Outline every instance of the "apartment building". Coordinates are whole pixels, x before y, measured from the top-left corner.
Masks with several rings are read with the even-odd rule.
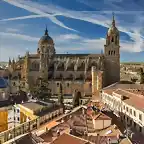
[[[20,119],[21,115],[20,112],[20,108],[16,105],[12,105],[14,106],[10,106],[8,109],[8,129],[10,129],[14,127],[14,126],[18,126],[21,122]]]
[[[15,126],[18,126],[20,123],[20,109],[16,106],[18,105],[13,105],[15,106],[11,106],[1,107],[0,110],[0,132],[2,132],[12,128]]]
[[[135,128],[135,129],[143,134],[144,134],[144,96],[140,93],[134,93],[133,91],[129,90],[108,88],[109,89],[106,89],[102,90],[101,97],[102,101],[107,107],[113,111],[113,113],[119,117],[120,117],[121,121],[122,121],[130,127]]]

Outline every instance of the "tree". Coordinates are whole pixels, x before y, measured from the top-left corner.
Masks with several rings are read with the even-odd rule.
[[[144,73],[142,68],[140,68],[140,83],[143,84],[144,84]]]
[[[74,93],[73,100],[73,107],[76,107],[80,105],[79,101],[81,97],[81,96],[80,92],[75,91]]]
[[[51,95],[50,90],[48,87],[48,80],[44,78],[39,78],[39,83],[36,87],[32,87],[34,88],[30,90],[32,90],[34,95],[35,95],[35,97],[41,100],[45,100],[49,98],[50,98]]]
[[[139,79],[135,78],[131,78],[131,80],[133,83],[137,83],[135,82]]]
[[[58,103],[63,106],[64,105],[63,102],[63,90],[61,82],[59,88]]]
[[[143,74],[144,72],[143,73],[143,68],[140,68],[139,70],[140,74]]]

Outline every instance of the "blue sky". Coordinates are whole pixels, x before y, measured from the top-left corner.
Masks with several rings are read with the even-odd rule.
[[[144,61],[143,53],[144,49],[144,4],[143,0],[0,0],[0,61],[7,61],[9,57],[13,58],[19,55],[24,55],[28,49],[31,53],[35,53],[37,49],[39,39],[43,36],[46,24],[48,28],[49,34],[53,39],[55,43],[56,53],[100,53],[100,51],[104,49],[105,39],[109,27],[110,27],[112,19],[112,12],[115,12],[116,25],[120,32],[121,59],[121,61]]]

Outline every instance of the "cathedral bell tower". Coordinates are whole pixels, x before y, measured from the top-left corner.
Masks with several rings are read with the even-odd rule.
[[[114,83],[120,80],[120,48],[119,41],[120,39],[119,32],[115,24],[114,12],[113,14],[112,23],[110,28],[108,30],[106,38],[106,45],[104,45],[105,49],[104,47],[104,52],[106,63],[106,77],[107,85]]]
[[[53,60],[55,53],[54,43],[52,38],[51,38],[48,33],[47,26],[45,32],[44,37],[43,35],[39,41],[38,46],[38,51],[37,49],[39,56],[40,54],[40,76],[43,77],[48,78],[48,69],[50,64]]]

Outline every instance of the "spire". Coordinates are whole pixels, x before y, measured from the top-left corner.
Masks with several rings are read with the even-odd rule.
[[[15,59],[13,57],[12,63],[14,64],[15,63]]]
[[[103,54],[103,50],[101,50],[101,54]]]
[[[116,27],[115,26],[115,23],[114,12],[111,14],[113,15],[112,22],[112,26]]]
[[[45,35],[48,36],[47,24],[46,26]]]
[[[11,60],[9,56],[9,64],[11,64]]]

